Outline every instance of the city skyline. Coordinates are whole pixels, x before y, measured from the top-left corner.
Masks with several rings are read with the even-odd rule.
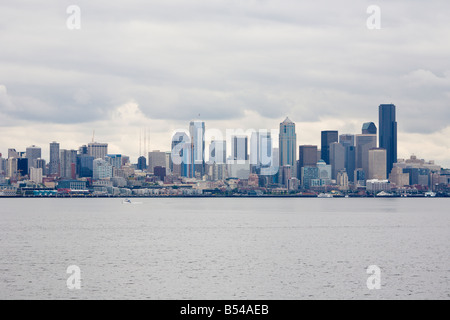
[[[16,146],[21,150],[34,144],[43,147],[43,153],[47,154],[46,146],[49,141],[58,140],[63,142],[62,148],[87,144],[94,129],[98,141],[110,141],[111,152],[129,154],[135,163],[138,156],[138,128],[151,128],[150,149],[163,150],[170,143],[169,134],[189,121],[203,119],[210,126],[222,130],[229,128],[274,128],[287,116],[297,124],[297,144],[319,144],[318,133],[323,130],[337,130],[343,133],[358,132],[362,123],[377,120],[377,112],[371,108],[380,103],[394,103],[404,111],[398,117],[398,155],[401,159],[415,153],[435,160],[450,168],[450,109],[448,103],[450,83],[450,46],[446,40],[450,24],[443,12],[450,8],[450,3],[436,0],[427,3],[398,1],[381,4],[381,30],[367,29],[367,5],[354,0],[340,2],[326,1],[307,5],[294,1],[272,1],[240,3],[217,1],[205,5],[195,1],[173,1],[131,2],[125,11],[101,1],[94,3],[80,2],[81,26],[80,30],[69,30],[66,25],[68,17],[66,4],[52,0],[32,7],[13,2],[0,4],[2,50],[0,55],[0,153],[6,153],[9,146]],[[426,10],[437,6],[440,10]]]
[[[149,165],[150,154],[155,151],[171,152],[173,147],[173,136],[171,135],[170,141],[165,148],[157,149],[152,147],[150,141],[146,147],[148,154],[142,153],[142,142],[138,136],[138,145],[139,150],[131,155],[125,153],[115,148],[111,149],[112,144],[114,147],[114,142],[99,142],[92,140],[89,142],[82,142],[77,146],[71,146],[67,148],[61,148],[62,141],[53,141],[43,146],[32,144],[22,149],[15,146],[10,146],[6,148],[6,152],[0,152],[4,157],[8,158],[8,151],[12,149],[17,151],[37,148],[42,156],[36,158],[44,159],[47,163],[51,172],[55,170],[51,167],[52,145],[56,144],[58,147],[58,151],[78,151],[79,148],[86,147],[86,152],[95,158],[102,158],[106,155],[117,154],[125,155],[130,158],[130,163],[138,163],[138,157],[144,157]],[[360,143],[358,139],[366,139],[360,141],[364,144],[371,143],[367,145],[366,152],[371,148],[382,147],[380,143],[382,139],[379,131],[379,127],[373,122],[365,122],[360,124],[362,128],[361,132],[365,132],[367,126],[371,125],[377,134],[367,134],[355,132],[349,132],[343,133],[338,130],[323,130],[319,132],[319,144],[309,142],[303,144],[300,142],[295,142],[295,161],[293,166],[297,171],[297,161],[300,155],[299,150],[302,146],[315,146],[320,151],[322,161],[324,154],[322,148],[324,141],[324,134],[333,133],[333,142],[345,145],[349,143],[342,141],[347,136],[351,136],[354,140],[352,146],[356,147]],[[215,141],[225,141],[226,145],[225,149],[227,157],[234,158],[233,144],[236,138],[246,138],[246,149],[238,152],[246,155],[247,159],[251,159],[251,132],[267,132],[269,133],[280,132],[276,129],[249,128],[245,129],[239,128],[228,128],[222,132],[223,138],[217,140],[214,136],[209,139],[203,138],[203,151],[199,151],[203,156],[203,162],[209,161],[211,144]],[[198,123],[201,127],[204,135],[204,130],[213,129],[216,133],[222,131],[216,128],[205,128],[205,121],[195,120],[190,122],[189,127],[181,128],[171,134],[175,135],[181,131],[189,135],[194,123]],[[281,127],[286,121],[293,124],[294,136],[294,141],[298,140],[299,134],[296,130],[296,122],[286,117],[284,121],[279,123]],[[435,160],[422,153],[417,154],[413,153],[402,157],[398,156],[397,159],[407,159],[412,155],[428,160]],[[364,164],[360,161],[367,162],[368,159],[362,160],[358,158],[358,154],[355,154],[355,166],[368,169],[368,163]],[[279,149],[279,133],[276,137],[272,136],[271,142],[272,148]],[[450,160],[439,162],[443,168],[450,168],[445,166],[446,161],[450,163]],[[231,133],[235,131],[241,134],[233,134],[227,137],[226,133],[231,130]],[[90,151],[99,149],[99,147],[106,148],[105,151]],[[332,144],[329,143],[330,146],[326,153],[330,154]],[[382,104],[378,107],[393,105],[395,109],[393,104]],[[396,142],[396,147],[401,148],[400,144]],[[147,134],[151,133],[146,128]],[[323,160],[327,163],[328,159]],[[138,133],[141,134],[141,128]],[[391,169],[387,173],[388,176]],[[193,130],[194,135],[196,130]]]

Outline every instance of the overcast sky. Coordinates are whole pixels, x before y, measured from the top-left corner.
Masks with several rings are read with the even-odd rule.
[[[373,1],[351,0],[332,1],[266,0],[177,0],[125,1],[120,5],[101,1],[6,1],[0,1],[0,153],[7,154],[8,147],[23,151],[32,143],[43,148],[43,157],[48,159],[48,143],[55,140],[61,143],[61,148],[72,149],[91,141],[94,128],[96,141],[110,143],[109,152],[130,155],[133,162],[139,155],[139,130],[146,126],[150,134],[150,149],[169,150],[172,130],[187,128],[190,120],[203,119],[207,128],[276,129],[287,115],[297,124],[297,144],[320,144],[320,130],[337,130],[341,133],[360,133],[362,122],[372,121],[378,124],[378,104],[393,103],[397,106],[399,134],[399,157],[409,157],[412,153],[450,168],[450,0],[395,0]],[[366,22],[370,15],[366,12],[369,4],[381,7],[381,30],[368,30]],[[65,11],[70,4],[81,8],[81,30],[70,30],[65,23],[70,15]]]

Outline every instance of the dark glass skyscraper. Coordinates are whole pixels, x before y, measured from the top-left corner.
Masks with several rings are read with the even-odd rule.
[[[321,156],[322,160],[324,160],[326,164],[330,164],[330,147],[331,143],[338,142],[338,131],[322,131],[321,134]]]
[[[376,125],[372,122],[366,122],[368,123],[364,123],[362,127],[362,134],[377,134],[377,129]]]
[[[381,104],[379,107],[379,147],[386,149],[387,157],[387,177],[393,168],[393,164],[397,162],[397,130],[396,113],[396,109],[395,105],[391,104]]]

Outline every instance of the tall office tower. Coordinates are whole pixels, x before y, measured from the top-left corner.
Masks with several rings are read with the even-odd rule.
[[[309,166],[314,167],[320,159],[318,159],[318,147],[313,145],[301,145],[303,146],[299,146],[299,158],[297,172],[297,176],[300,181],[301,179],[301,168]]]
[[[197,175],[201,177],[205,174],[205,122],[199,121],[191,121],[189,129],[191,140],[191,169],[190,167],[191,172],[190,176],[193,177]]]
[[[85,145],[81,146],[80,145],[78,152],[81,155],[87,155],[89,154],[88,147]]]
[[[296,137],[295,123],[293,122],[287,117],[280,125],[279,136],[279,164],[280,168],[286,166],[291,166],[291,174],[294,178],[298,175],[296,173],[297,169],[297,159],[296,152],[297,148],[296,141]]]
[[[27,175],[29,170],[28,159],[26,158],[17,158],[17,172],[19,176],[19,177],[23,177]]]
[[[17,158],[11,157],[13,158],[8,158],[7,161],[6,176],[13,179],[17,178],[18,170],[18,163]]]
[[[226,141],[224,140],[214,140],[210,143],[209,152],[209,163],[212,164],[226,164]]]
[[[386,171],[387,163],[387,153],[385,149],[381,148],[374,148],[369,150],[369,172],[368,179],[372,179],[385,180],[387,179]]]
[[[9,149],[8,150],[8,159],[13,158],[20,158],[19,152],[16,151],[16,149],[11,148]]]
[[[39,184],[42,183],[43,179],[42,180],[43,175],[42,168],[38,168],[32,167],[30,169],[30,181],[32,181]]]
[[[339,136],[339,143],[340,143],[344,146],[354,146],[355,144],[355,135],[353,134],[342,134],[340,135]]]
[[[286,165],[281,167],[280,166],[281,179],[280,179],[281,184],[287,188],[288,186],[288,182],[292,177],[292,168],[290,165]]]
[[[105,156],[105,160],[111,164],[114,167],[118,169],[121,169],[122,165],[122,155],[120,154],[107,154],[109,155]]]
[[[188,135],[184,132],[176,132],[172,138],[171,151],[171,155],[172,169],[171,167],[172,174],[176,176],[189,177],[190,171],[190,159],[191,141]]]
[[[396,113],[396,109],[395,105],[391,104],[381,104],[379,107],[379,147],[386,149],[387,159],[387,170],[386,175],[389,175],[393,167],[393,164],[397,162],[397,130]]]
[[[355,135],[351,134],[343,134],[339,136],[339,141],[345,148],[345,168],[348,176],[349,182],[350,180],[353,184],[354,178],[354,172],[356,168],[356,154],[355,139]]]
[[[0,175],[6,175],[7,160],[3,158],[2,157],[0,153]]]
[[[248,137],[246,136],[232,136],[231,146],[232,148],[232,160],[245,161],[249,159],[248,150]]]
[[[335,142],[330,145],[330,162],[332,170],[332,179],[337,179],[337,174],[345,169],[345,163],[346,147],[345,147],[341,144],[337,142]]]
[[[64,179],[75,179],[76,177],[76,171],[77,151],[75,150],[66,150],[62,149],[61,151],[60,149],[60,177]]]
[[[41,148],[37,147],[34,144],[33,146],[26,148],[26,157],[28,160],[29,168],[34,167],[35,169],[36,165],[35,161],[40,158],[41,158]]]
[[[322,131],[321,134],[321,160],[324,160],[326,164],[330,164],[330,147],[331,143],[338,142],[338,131]]]
[[[250,144],[250,159],[251,169],[252,173],[267,175],[267,169],[273,165],[273,159],[272,140],[271,133],[267,130],[261,130],[253,132],[251,137]]]
[[[165,167],[166,169],[166,173],[167,175],[171,175],[172,173],[172,169],[171,169],[173,165],[171,157],[171,153],[170,151],[166,151],[165,154],[166,159],[166,163]]]
[[[377,128],[375,124],[376,123],[370,122],[366,122],[368,123],[364,123],[362,127],[362,134],[377,134]]]
[[[148,171],[152,173],[154,173],[154,168],[157,167],[165,167],[166,165],[166,157],[165,152],[162,152],[158,150],[155,150],[148,153],[148,160],[149,158],[148,165]]]
[[[377,147],[377,136],[372,134],[368,135],[358,134],[360,135],[356,135],[356,169],[361,168],[364,172],[366,177],[370,176],[369,175],[369,150]]]
[[[50,154],[49,171],[49,175],[55,175],[59,176],[60,174],[60,144],[56,142],[52,142],[51,144],[50,142]]]
[[[96,158],[98,159],[93,160],[93,179],[96,180],[111,178],[113,177],[113,167],[110,163],[100,158]]]
[[[316,165],[312,166],[305,166],[301,168],[301,182],[302,188],[306,190],[310,189],[311,185],[311,180],[314,180],[319,179],[319,168]]]
[[[147,167],[146,158],[144,156],[140,156],[138,159],[137,168],[139,170],[145,171],[143,170],[147,169]]]
[[[44,159],[39,158],[35,160],[35,168],[42,169],[42,174],[45,175],[46,175],[46,163],[45,159]]]
[[[360,187],[365,186],[366,176],[366,175],[363,169],[359,168],[356,168],[354,174],[354,182],[355,186]]]
[[[88,144],[88,154],[96,159],[104,159],[108,153],[108,144],[106,143],[102,143],[92,142]]]
[[[319,160],[317,164],[315,165],[318,167],[319,171],[319,179],[321,179],[321,185],[329,185],[331,184],[331,180],[332,170],[331,165],[327,165],[323,160]]]
[[[78,154],[77,157],[77,173],[80,178],[92,178],[93,176],[93,165],[94,157],[87,154]]]

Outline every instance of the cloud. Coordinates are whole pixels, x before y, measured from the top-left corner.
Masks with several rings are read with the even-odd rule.
[[[450,124],[450,44],[447,40],[450,23],[446,14],[450,9],[450,2],[442,0],[433,0],[426,2],[400,0],[381,3],[382,30],[367,30],[366,25],[368,3],[355,0],[334,1],[258,0],[243,1],[233,0],[166,0],[144,1],[132,0],[120,5],[101,0],[95,2],[83,0],[77,2],[81,9],[81,30],[68,30],[66,26],[66,8],[72,1],[35,1],[31,3],[19,0],[0,4],[0,122],[2,133],[1,150],[22,143],[15,137],[21,137],[30,145],[41,135],[52,140],[56,137],[66,138],[76,145],[87,140],[94,127],[119,151],[135,153],[122,136],[133,140],[137,126],[148,126],[153,135],[152,144],[163,150],[170,142],[170,130],[181,126],[186,127],[189,120],[201,117],[211,126],[225,128],[256,126],[273,129],[287,114],[298,123],[302,141],[316,143],[321,129],[360,130],[359,121],[377,121],[377,108],[380,103],[395,103],[398,108],[399,135],[410,136],[441,148],[441,159],[450,159],[447,149],[449,142],[440,138]],[[21,135],[20,130],[33,133],[33,138]],[[304,132],[303,128],[310,128],[312,132]]]

